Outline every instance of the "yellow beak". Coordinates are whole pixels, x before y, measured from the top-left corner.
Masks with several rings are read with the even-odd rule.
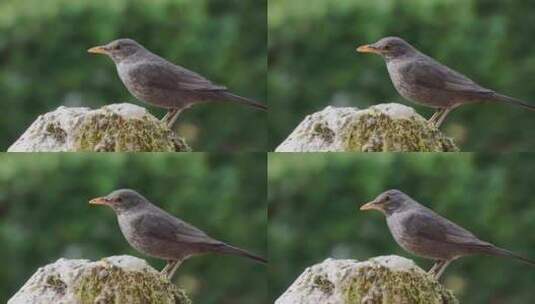
[[[96,205],[107,205],[109,203],[107,199],[103,197],[98,197],[100,198],[96,198],[89,201],[89,204]]]
[[[103,46],[95,46],[97,47],[93,47],[88,50],[89,53],[100,54],[106,54],[108,53],[105,47]]]
[[[374,201],[372,201],[365,204],[360,207],[360,210],[364,211],[367,210],[375,210],[382,211],[382,210],[378,204]]]
[[[359,46],[356,50],[357,52],[366,53],[377,53],[378,55],[379,51],[378,50],[370,45],[361,45],[363,46]]]

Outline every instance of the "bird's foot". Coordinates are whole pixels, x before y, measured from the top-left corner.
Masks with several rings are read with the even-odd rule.
[[[171,280],[175,273],[177,269],[178,269],[182,262],[182,260],[169,260],[171,261],[167,261],[167,263],[160,273],[161,274],[165,276],[168,280]]]
[[[442,108],[438,110],[437,110],[428,121],[428,123],[438,129],[439,129],[442,124],[448,115],[453,109],[454,108]]]
[[[427,273],[429,275],[433,278],[438,281],[446,268],[451,262],[450,260],[439,260],[441,261],[437,261],[433,266]]]
[[[168,111],[161,120],[161,122],[165,123],[167,126],[169,123],[170,119],[172,119],[172,118],[178,110],[176,109],[169,109]]]
[[[429,125],[434,126],[438,128],[436,125],[438,120],[444,111],[446,109],[440,108],[429,118],[427,122],[428,122]]]
[[[176,262],[177,261],[172,260],[168,260],[166,265],[165,266],[160,272],[162,274],[166,276],[166,278],[169,272]]]
[[[170,109],[162,119],[161,121],[166,124],[166,125],[169,129],[173,129],[174,125],[175,125],[176,121],[182,110],[183,109]]]

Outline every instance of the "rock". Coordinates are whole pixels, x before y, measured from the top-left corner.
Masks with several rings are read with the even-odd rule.
[[[307,116],[282,144],[276,148],[275,152],[357,152],[416,151],[420,152],[429,151],[436,152],[459,151],[452,139],[446,137],[437,129],[429,125],[423,117],[416,113],[414,109],[400,104],[391,103],[376,105],[364,110],[349,107],[337,108],[329,106],[323,110]]]
[[[96,110],[85,108],[70,108],[62,106],[51,112],[39,116],[18,140],[9,148],[7,152],[47,152],[84,151],[119,152],[133,151],[158,152],[189,151],[190,149],[183,139],[178,137],[162,123],[145,109],[136,105],[124,103],[108,105]]]
[[[381,256],[362,262],[351,260],[340,260],[328,259],[321,263],[307,268],[292,285],[288,288],[286,292],[276,300],[274,304],[308,304],[312,303],[333,304],[411,304],[415,303],[438,304],[458,304],[458,300],[453,295],[451,291],[447,290],[439,283],[430,277],[411,260],[397,256]]]
[[[119,303],[139,304],[144,303],[191,304],[185,293],[151,267],[143,260],[135,257],[122,255],[105,258],[96,262],[81,259],[71,260],[62,258],[53,263],[40,268],[8,302],[8,304],[47,304],[51,303],[64,304],[96,304]]]

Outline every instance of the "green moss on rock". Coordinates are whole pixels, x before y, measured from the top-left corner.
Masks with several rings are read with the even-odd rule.
[[[134,304],[143,304],[147,303],[156,304],[191,304],[185,293],[158,273],[128,271],[124,271],[118,267],[112,265],[108,266],[99,266],[83,273],[76,291],[76,296],[82,304],[113,304],[125,303]]]
[[[323,293],[330,294],[333,292],[334,288],[334,284],[330,281],[328,279],[326,276],[318,275],[319,276],[315,276],[313,282],[317,288],[319,288]]]
[[[67,135],[65,131],[63,130],[58,122],[52,122],[46,125],[46,132],[48,132],[56,141],[65,143],[64,142],[66,141]]]
[[[47,285],[55,290],[55,292],[59,293],[64,294],[67,287],[66,283],[62,281],[59,275],[55,274],[56,275],[51,275],[47,277],[45,281]]]
[[[347,131],[347,149],[350,151],[375,152],[405,151],[420,152],[453,152],[459,150],[454,143],[452,139],[445,136],[436,128],[428,125],[426,121],[413,117],[405,119],[393,119],[389,116],[379,111],[371,111],[371,112],[360,116],[351,126]]]
[[[178,137],[162,123],[153,121],[146,117],[138,119],[125,119],[115,113],[109,112],[105,112],[100,114],[96,114],[82,121],[74,144],[76,150],[81,151],[116,152],[132,151],[143,152],[164,152],[187,151],[191,150],[185,142],[185,141]]]
[[[435,127],[430,124],[412,108],[399,104],[393,103],[389,104],[378,104],[367,109],[327,107],[323,110],[307,116],[288,137],[285,141],[276,148],[275,152],[441,152],[460,151],[452,139],[447,137]]]
[[[386,267],[382,266],[374,267],[363,267],[358,270],[357,275],[348,280],[345,288],[346,292],[346,303],[387,304],[458,304],[459,302],[450,291],[446,289],[435,280],[425,277],[426,275],[420,272],[411,271],[407,272],[393,271]]]
[[[55,110],[39,116],[14,144],[9,147],[8,152],[187,152],[191,151],[188,145],[162,122],[151,114],[144,108],[136,105],[125,103],[107,105],[99,109],[93,109],[82,107],[59,107]]]
[[[392,255],[376,257],[366,261],[359,261],[347,259],[327,259],[320,263],[308,267],[287,289],[275,302],[275,304],[318,303],[357,304],[458,304],[457,300],[452,293],[415,264],[412,260]]]

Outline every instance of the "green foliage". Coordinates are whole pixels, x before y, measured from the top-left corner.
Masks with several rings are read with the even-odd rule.
[[[535,199],[532,194],[535,158],[528,154],[509,155],[487,154],[389,154],[385,153],[370,155],[348,154],[271,154],[269,158],[268,183],[269,222],[268,237],[270,256],[269,280],[270,298],[275,299],[290,285],[307,266],[323,261],[326,257],[349,258],[362,260],[381,255],[396,254],[414,259],[424,269],[431,268],[431,261],[418,258],[402,250],[392,238],[384,220],[384,216],[377,212],[362,212],[357,209],[386,189],[396,188],[404,191],[423,204],[472,231],[481,238],[535,260]],[[503,258],[478,256],[463,258],[451,264],[443,276],[444,285],[452,290],[462,303],[496,303],[519,304],[531,302],[533,293],[532,283],[535,279],[535,270],[517,261]]]
[[[161,269],[165,262],[148,258],[130,247],[121,235],[114,213],[107,208],[89,206],[87,201],[119,188],[131,188],[137,190],[162,208],[202,229],[214,237],[266,256],[266,156],[262,154],[212,155],[197,153],[178,154],[152,153],[132,155],[122,154],[92,155],[88,154],[66,155],[53,154],[13,155],[0,155],[0,242],[3,248],[0,252],[0,260],[4,263],[0,270],[0,302],[4,303],[39,267],[63,257],[97,260],[106,256],[128,254],[147,259],[154,268]],[[175,277],[175,282],[187,291],[194,303],[258,303],[267,297],[266,270],[265,266],[238,257],[209,255],[190,259],[183,264]]]
[[[324,108],[328,105],[365,107],[382,102],[403,102],[416,108],[420,113],[429,117],[433,110],[404,101],[392,86],[382,59],[375,55],[355,53],[358,45],[374,42],[384,36],[400,36],[412,43],[419,49],[451,67],[459,70],[483,85],[509,95],[535,103],[535,88],[530,81],[535,76],[535,46],[531,39],[535,34],[535,19],[529,17],[535,9],[534,1],[463,0],[399,0],[393,1],[341,0],[335,1],[313,0],[271,0],[269,4],[269,64],[268,87],[271,107],[269,125],[270,132],[269,147],[273,150],[306,115]],[[520,108],[499,104],[479,104],[461,107],[451,114],[444,126],[447,135],[453,136],[463,151],[530,151],[535,149],[535,138],[532,134],[534,113]]]
[[[127,101],[141,104],[130,95],[119,79],[113,63],[103,56],[96,56],[85,52],[89,48],[122,37],[133,38],[164,58],[200,73],[215,82],[229,87],[233,92],[266,102],[266,1],[178,0],[139,0],[135,1],[119,0],[72,1],[64,0],[22,0],[18,1],[1,1],[0,9],[0,87],[4,117],[0,122],[0,143],[3,150],[13,143],[39,114],[53,110],[62,105],[96,107],[120,101]],[[196,151],[264,151],[267,139],[265,113],[237,105],[225,104],[213,104],[196,106],[182,114],[178,123],[178,131]],[[143,104],[158,117],[163,117],[164,110]]]

